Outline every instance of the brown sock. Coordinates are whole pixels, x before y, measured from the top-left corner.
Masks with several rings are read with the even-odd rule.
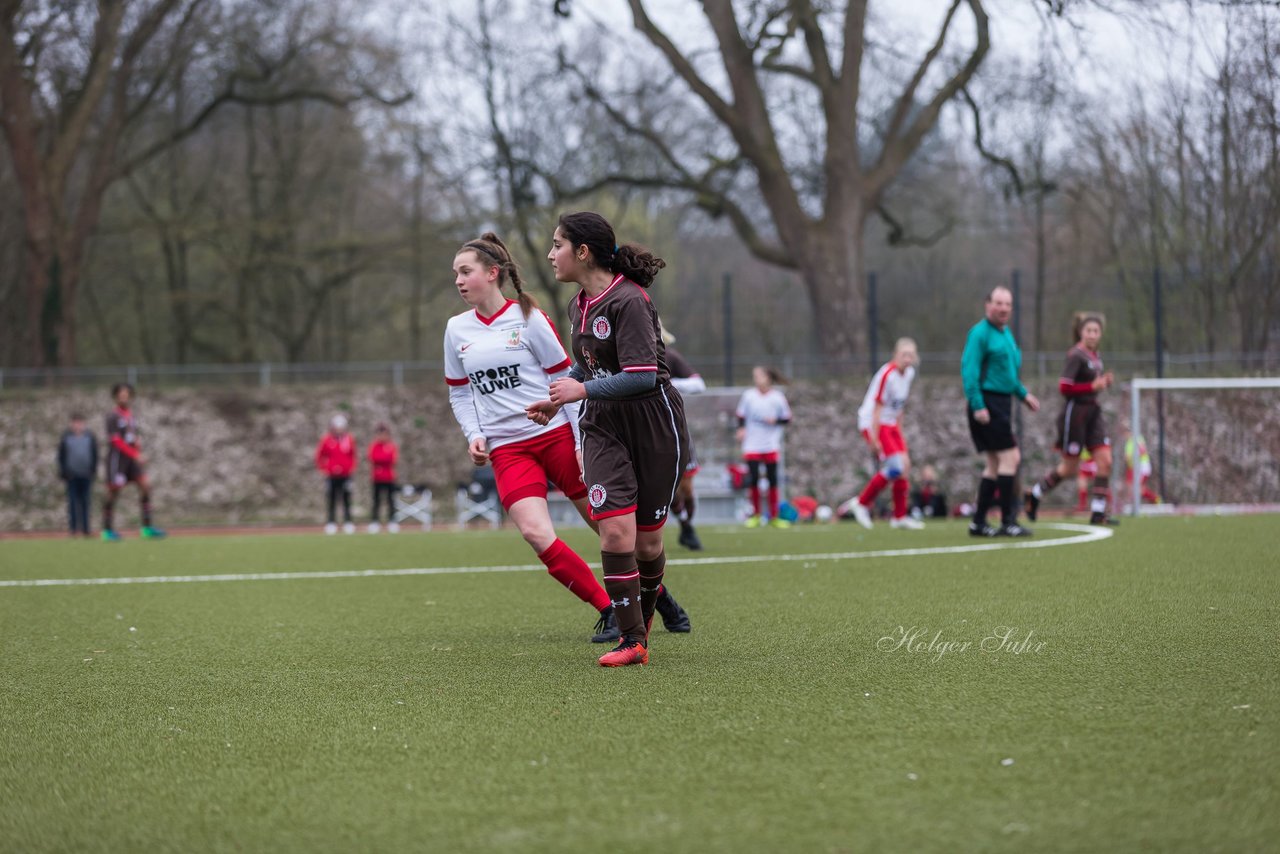
[[[642,608],[642,616],[645,626],[652,619],[664,576],[666,559],[664,551],[652,560],[636,560],[640,577],[640,596]]]
[[[1090,508],[1094,515],[1101,514],[1105,515],[1107,511],[1110,497],[1109,482],[1109,477],[1095,476],[1092,485],[1092,499]]]
[[[645,641],[645,631],[641,600],[641,589],[640,578],[634,553],[616,553],[601,551],[604,586],[610,597],[621,635],[624,640]]]

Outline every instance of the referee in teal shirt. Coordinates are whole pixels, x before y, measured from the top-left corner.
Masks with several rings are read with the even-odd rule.
[[[1014,482],[1020,461],[1020,453],[1013,432],[1013,396],[1018,397],[1033,413],[1039,410],[1039,400],[1020,383],[1021,353],[1008,325],[1012,310],[1012,292],[1004,286],[996,286],[985,300],[985,317],[969,330],[962,357],[961,372],[967,404],[969,429],[976,449],[987,456],[969,531],[972,537],[1030,536],[1032,532],[1017,523]],[[994,502],[998,490],[1002,523],[998,529],[987,524],[987,514]]]

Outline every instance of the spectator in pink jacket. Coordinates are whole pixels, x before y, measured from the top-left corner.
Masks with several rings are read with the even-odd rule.
[[[384,495],[386,503],[387,529],[389,533],[398,533],[399,525],[394,519],[394,497],[397,481],[395,467],[398,460],[398,447],[392,438],[387,423],[380,423],[376,426],[374,439],[367,452],[367,458],[372,467],[373,495],[372,515],[368,530],[371,534],[380,531],[379,514]]]
[[[329,431],[323,436],[316,448],[315,457],[316,466],[326,478],[328,515],[324,533],[333,535],[337,530],[335,513],[337,501],[340,495],[343,504],[344,516],[343,532],[349,534],[354,532],[351,510],[351,479],[357,465],[357,444],[349,432],[347,418],[340,414],[331,418]]]

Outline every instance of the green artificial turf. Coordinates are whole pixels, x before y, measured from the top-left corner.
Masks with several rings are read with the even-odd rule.
[[[836,525],[777,531],[705,530],[701,565],[672,542],[668,581],[693,620],[693,634],[676,636],[655,629],[651,665],[611,671],[594,665],[601,648],[586,642],[595,615],[540,571],[0,589],[0,849],[7,851],[1000,851],[1275,851],[1280,830],[1277,639],[1280,635],[1273,517],[1126,520],[1109,540],[1054,548],[902,557],[734,562],[731,557],[971,545],[960,523],[938,523],[919,533]],[[180,537],[161,542],[0,541],[0,579],[86,578],[534,564],[515,531],[352,536]],[[573,531],[565,538],[597,564],[589,532]],[[992,651],[1001,626],[1023,649]],[[921,629],[912,649],[899,645],[900,629]],[[1068,536],[1044,526],[1037,538]]]

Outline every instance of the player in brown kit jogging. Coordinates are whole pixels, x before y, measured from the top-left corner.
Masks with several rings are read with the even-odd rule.
[[[1065,399],[1063,409],[1058,419],[1058,431],[1055,447],[1061,454],[1062,460],[1024,495],[1025,509],[1028,519],[1036,520],[1042,497],[1065,479],[1075,478],[1080,464],[1080,455],[1086,450],[1091,454],[1096,466],[1091,492],[1091,524],[1106,524],[1110,495],[1109,481],[1112,461],[1109,435],[1097,396],[1114,383],[1113,373],[1104,371],[1098,347],[1103,331],[1102,317],[1083,313],[1075,318],[1073,328],[1075,343],[1068,353],[1058,389]]]
[[[584,400],[580,419],[584,476],[592,518],[599,523],[605,587],[611,597],[621,636],[618,646],[598,659],[602,667],[648,663],[649,631],[665,569],[662,529],[676,488],[687,464],[688,440],[681,395],[671,386],[656,310],[645,290],[665,263],[646,250],[632,244],[618,246],[611,224],[595,212],[562,214],[548,255],[557,281],[578,283],[582,288],[569,305],[574,365],[567,376],[550,383],[550,399],[528,406],[530,419],[550,418],[560,406]]]

